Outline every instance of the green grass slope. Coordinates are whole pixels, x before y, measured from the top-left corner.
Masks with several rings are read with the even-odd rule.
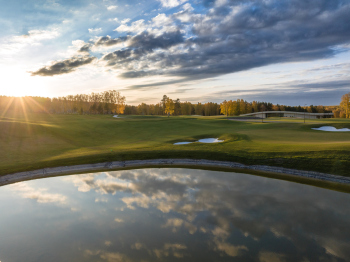
[[[346,127],[350,128],[350,120],[340,119],[308,120],[305,125],[301,120],[287,120],[270,122],[266,123],[230,121],[223,117],[200,117],[190,116],[186,117],[126,116],[116,119],[109,115],[79,115],[19,114],[8,113],[0,118],[0,175],[21,171],[49,167],[120,160],[163,158],[190,158],[234,161],[246,164],[260,164],[286,167],[305,170],[311,170],[342,175],[350,175],[350,132],[325,132],[312,130],[311,128],[326,125],[331,125],[340,128]],[[185,141],[195,141],[200,138],[208,138],[217,137],[226,141],[222,143],[212,144],[193,143],[186,145],[173,145],[174,142]]]

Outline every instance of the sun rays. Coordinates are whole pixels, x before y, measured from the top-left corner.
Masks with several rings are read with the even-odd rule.
[[[6,114],[8,110],[12,104],[14,99],[15,99],[14,97],[10,97],[10,100],[9,100],[4,108],[3,112],[1,116],[2,119]]]
[[[54,117],[45,107],[35,100],[35,98],[27,96],[23,97],[6,97],[2,96],[0,99],[0,121],[9,120],[14,119],[12,125],[15,125],[15,123],[25,123],[25,130],[23,129],[24,132],[31,134],[32,128],[30,127],[34,124],[29,114],[36,113],[43,113],[48,115],[53,118]]]

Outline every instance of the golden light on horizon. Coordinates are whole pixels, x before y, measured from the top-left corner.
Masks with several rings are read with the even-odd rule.
[[[16,114],[22,114],[25,120],[25,122],[28,122],[28,113],[31,112],[36,112],[38,111],[47,113],[51,115],[49,111],[41,105],[31,97],[27,96],[23,97],[21,96],[19,97],[9,97],[7,102],[5,104],[4,109],[1,114],[0,117],[1,118],[5,117],[6,115],[9,111],[13,111],[15,115]]]

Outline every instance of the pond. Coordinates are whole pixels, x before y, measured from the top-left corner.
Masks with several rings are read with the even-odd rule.
[[[23,182],[0,187],[0,262],[26,261],[185,261],[350,261],[350,194],[343,193],[290,182],[237,173],[178,168],[149,168],[144,169],[106,172],[55,177]]]

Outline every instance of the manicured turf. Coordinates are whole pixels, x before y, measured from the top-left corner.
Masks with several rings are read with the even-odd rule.
[[[281,123],[275,117],[275,123],[246,122],[232,121],[222,117],[189,117],[123,116],[117,120],[110,115],[59,115],[37,114],[17,115],[10,112],[0,119],[0,174],[5,174],[48,167],[120,160],[157,158],[190,158],[237,161],[246,164],[260,164],[286,167],[305,170],[311,170],[342,175],[350,175],[350,132],[329,132],[315,131],[310,128],[326,125],[331,125],[339,128],[350,127],[350,120],[340,119],[308,120],[304,125],[302,120],[292,120],[284,119]],[[212,144],[193,143],[186,145],[173,145],[174,142],[185,141],[195,141],[199,138],[208,138],[217,137],[226,141],[222,143]]]

